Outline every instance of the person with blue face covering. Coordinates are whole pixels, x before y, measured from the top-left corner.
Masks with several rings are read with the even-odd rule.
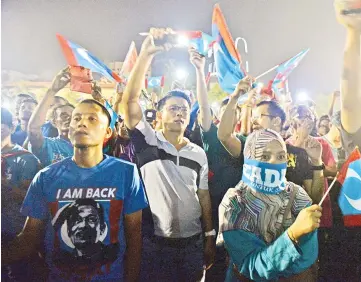
[[[318,255],[317,227],[319,227],[322,208],[317,205],[311,205],[312,201],[303,188],[286,180],[287,160],[287,152],[285,143],[280,135],[273,130],[266,129],[253,132],[247,139],[244,151],[244,163],[242,179],[236,187],[228,190],[219,207],[219,232],[217,243],[220,244],[224,243],[230,257],[230,261],[226,281],[317,281],[317,271],[316,262]]]

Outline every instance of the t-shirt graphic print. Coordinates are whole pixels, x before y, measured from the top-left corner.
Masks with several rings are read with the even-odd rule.
[[[48,218],[48,226],[45,239],[47,261],[51,270],[50,281],[123,281],[123,258],[126,247],[123,222],[124,215],[143,209],[147,204],[143,188],[136,168],[133,164],[106,156],[104,160],[94,168],[86,169],[78,167],[70,158],[50,166],[37,175],[32,184],[23,205],[22,212],[28,216],[43,219]],[[37,201],[34,197],[42,199]]]

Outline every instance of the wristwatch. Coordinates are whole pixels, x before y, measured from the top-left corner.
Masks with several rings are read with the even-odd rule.
[[[312,165],[311,170],[318,171],[326,169],[325,168],[325,166],[323,162],[322,165],[318,166],[313,166]]]
[[[205,237],[216,236],[216,232],[215,229],[212,230],[204,233]]]

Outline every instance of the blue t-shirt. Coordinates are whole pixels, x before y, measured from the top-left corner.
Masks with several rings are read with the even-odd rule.
[[[27,132],[22,130],[20,129],[22,128],[18,128],[12,135],[11,133],[11,142],[19,145],[22,146],[25,141],[27,137]]]
[[[9,152],[2,152],[2,172],[1,195],[2,202],[1,209],[1,219],[2,241],[8,241],[14,238],[22,230],[26,218],[20,213],[20,211],[22,200],[15,196],[11,188],[23,188],[25,193],[28,187],[21,187],[24,181],[31,181],[40,168],[40,162],[35,156],[18,145],[15,145]]]
[[[22,208],[22,213],[30,217],[47,221],[47,227],[45,237],[46,259],[50,269],[50,281],[76,281],[83,279],[87,281],[123,281],[123,258],[126,247],[123,222],[124,215],[133,213],[146,207],[147,203],[145,193],[137,169],[135,165],[109,156],[104,156],[104,161],[92,168],[79,168],[70,157],[48,167],[38,173],[30,186]]]
[[[54,127],[50,121],[46,121],[41,128],[43,136],[46,137],[56,137],[58,136],[58,132],[57,128]]]
[[[59,137],[53,138],[44,137],[43,146],[38,150],[32,150],[32,145],[30,142],[29,147],[30,151],[34,153],[37,156],[44,167],[53,164],[73,155],[73,147],[70,142]]]

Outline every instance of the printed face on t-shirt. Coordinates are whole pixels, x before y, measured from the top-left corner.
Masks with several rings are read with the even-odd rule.
[[[82,249],[91,244],[95,244],[99,240],[100,234],[100,217],[98,212],[96,208],[90,205],[84,205],[78,207],[76,212],[69,218],[68,227],[69,236],[74,246],[78,249]]]

